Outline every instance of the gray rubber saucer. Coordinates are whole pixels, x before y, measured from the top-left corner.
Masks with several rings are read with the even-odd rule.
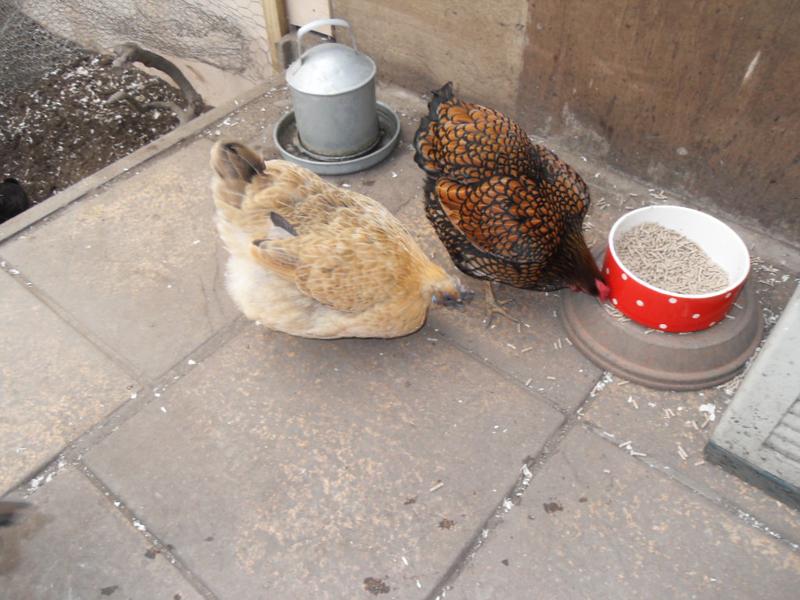
[[[388,157],[399,141],[400,133],[400,121],[398,116],[390,107],[383,103],[377,101],[377,111],[381,136],[379,140],[372,150],[361,156],[338,161],[332,160],[319,160],[305,151],[299,141],[295,120],[294,111],[285,114],[276,125],[273,134],[274,142],[283,158],[301,165],[318,174],[329,175],[349,174],[372,167]]]
[[[665,333],[648,329],[631,321],[622,321],[610,315],[602,304],[595,298],[583,293],[562,292],[562,320],[574,345],[596,365],[626,379],[652,388],[668,390],[696,390],[720,384],[734,377],[758,346],[763,333],[762,315],[752,285],[749,281],[744,287],[729,315],[718,324],[704,331],[682,334]]]

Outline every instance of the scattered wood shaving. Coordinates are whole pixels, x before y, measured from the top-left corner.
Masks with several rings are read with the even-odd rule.
[[[684,461],[688,459],[688,455],[679,442],[677,445],[677,449],[678,453],[682,460],[684,460]]]
[[[622,323],[630,321],[631,320],[627,317],[620,311],[612,305],[606,302],[603,306],[607,313],[613,318]]]

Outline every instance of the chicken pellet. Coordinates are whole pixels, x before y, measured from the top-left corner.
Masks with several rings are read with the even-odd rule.
[[[707,255],[696,243],[674,230],[655,223],[643,223],[632,228],[620,236],[615,242],[615,247],[619,260],[635,275],[649,284],[667,291],[682,294],[702,294],[709,293],[725,288],[729,283],[729,278],[726,272]]]

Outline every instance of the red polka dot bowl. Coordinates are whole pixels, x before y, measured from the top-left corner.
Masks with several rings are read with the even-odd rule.
[[[748,250],[742,239],[725,223],[701,211],[678,206],[658,205],[634,210],[617,220],[609,234],[609,242],[604,261],[603,272],[610,289],[609,301],[622,313],[639,324],[666,332],[677,333],[699,331],[712,327],[723,319],[735,301],[749,273],[750,259]],[[726,288],[710,293],[693,295],[674,293],[656,287],[639,278],[620,261],[615,248],[615,241],[633,227],[650,221],[677,231],[699,245],[709,257],[728,273],[729,284]]]

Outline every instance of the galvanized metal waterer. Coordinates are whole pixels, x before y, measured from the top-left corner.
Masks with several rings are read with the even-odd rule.
[[[308,154],[320,160],[337,161],[356,157],[368,152],[380,141],[381,135],[378,118],[375,91],[376,66],[371,58],[357,50],[356,41],[349,23],[341,19],[321,19],[304,25],[297,33],[298,59],[290,65],[286,73],[286,78],[291,94],[300,144]],[[324,25],[350,28],[351,46],[335,43],[323,43],[303,51],[303,37],[309,32]]]

